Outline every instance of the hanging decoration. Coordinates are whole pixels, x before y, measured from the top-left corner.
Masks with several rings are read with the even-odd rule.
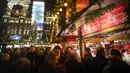
[[[87,23],[95,18],[99,16],[104,12],[108,10],[114,9],[113,8],[115,4],[112,4],[104,8],[95,10],[95,11],[87,13],[86,15],[85,22]]]
[[[121,2],[115,5],[114,6],[113,8],[102,12],[102,14],[98,17],[96,17],[92,20],[85,24],[84,25],[83,27],[82,25],[83,30],[81,30],[86,32],[83,32],[83,36],[84,35],[96,32],[106,29],[119,25],[121,25],[127,21],[127,17],[128,17],[125,10],[127,9],[125,8],[127,8],[125,3],[123,2]],[[109,31],[111,31],[110,29]]]
[[[9,9],[12,9],[14,5],[20,5],[27,9],[29,8],[29,4],[32,2],[29,0],[6,0],[8,1],[8,5]]]
[[[28,12],[27,11],[29,7],[29,4],[32,2],[29,0],[7,0],[8,2],[7,6],[8,4],[8,11],[17,16],[21,15],[26,16]],[[19,10],[13,9],[14,5],[19,5],[23,7],[21,10]]]
[[[18,11],[20,10],[11,9],[13,10],[9,9],[8,10],[9,12],[17,16],[21,16],[20,15],[26,16],[28,12],[29,11],[22,10]]]

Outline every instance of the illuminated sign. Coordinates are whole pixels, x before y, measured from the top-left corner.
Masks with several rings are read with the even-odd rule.
[[[17,41],[22,39],[23,38],[19,35],[14,35],[10,36],[11,41],[12,40],[16,40]]]
[[[126,5],[126,4],[122,2],[116,5],[115,6],[112,10],[108,10],[102,13],[102,15],[89,22],[88,23],[83,25],[82,27],[83,35],[84,35],[98,31],[109,28],[114,26],[119,25],[125,22],[127,18],[126,11],[125,13]]]
[[[37,30],[40,31],[44,30],[43,29],[44,17],[44,5],[45,3],[41,1],[34,1],[33,3],[33,7],[32,14],[33,12],[32,17],[32,24],[36,22],[37,26]]]
[[[93,33],[99,31],[109,28],[111,28],[111,27],[119,25],[123,23],[127,20],[127,16],[125,11],[126,7],[126,4],[123,2],[116,4],[113,9],[109,10],[108,10],[104,12],[98,17],[97,17],[91,21],[86,24],[82,24],[82,19],[80,22],[76,22],[76,24],[81,24],[82,26],[82,35],[85,35]],[[64,35],[72,36],[76,35],[74,36],[78,35],[78,28],[76,29],[72,33],[66,34],[61,34]],[[65,31],[66,32],[69,30]]]

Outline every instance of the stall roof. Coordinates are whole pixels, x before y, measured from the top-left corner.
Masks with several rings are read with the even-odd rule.
[[[86,22],[84,21],[85,17],[85,14],[89,12],[94,11],[100,8],[99,7],[96,3],[95,5],[92,5],[88,6],[82,10],[78,13],[75,15],[79,18],[76,18],[74,22],[70,22],[70,23],[66,29],[60,32],[59,34],[63,33],[63,31],[65,32],[68,31],[69,28],[74,25],[75,25],[77,29],[79,27]],[[102,3],[101,7],[103,8],[111,4],[117,3],[121,1],[119,0],[106,0]],[[74,24],[73,25],[73,23],[74,23]],[[67,33],[68,33],[69,32],[67,32]]]

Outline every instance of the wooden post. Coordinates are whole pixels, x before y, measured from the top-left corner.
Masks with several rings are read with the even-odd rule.
[[[80,48],[80,52],[81,60],[84,56],[84,47],[82,35],[82,28],[80,27],[78,31],[79,39]]]

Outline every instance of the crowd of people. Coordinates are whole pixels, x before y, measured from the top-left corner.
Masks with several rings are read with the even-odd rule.
[[[84,57],[85,58],[80,58],[75,50],[71,47],[65,47],[64,49],[58,46],[53,47],[55,48],[49,47],[40,48],[32,46],[28,48],[21,48],[23,49],[15,48],[6,48],[6,49],[0,56],[1,59],[0,64],[0,73],[130,73],[130,49],[126,50],[121,50],[121,51],[114,49],[110,49],[108,50],[102,47],[100,47],[96,48],[96,52],[95,55],[97,56],[92,56],[91,49],[89,48],[85,48]],[[127,59],[126,57],[127,55]]]

